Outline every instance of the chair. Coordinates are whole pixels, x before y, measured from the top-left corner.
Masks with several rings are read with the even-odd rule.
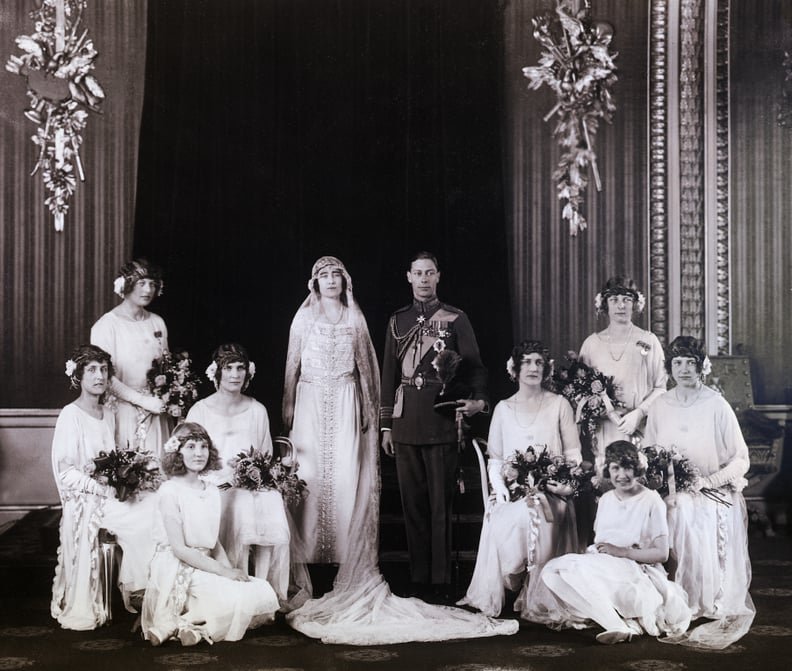
[[[485,456],[487,449],[487,442],[482,438],[472,438],[471,442],[478,461],[481,484],[481,492],[483,501],[483,505],[485,512],[488,508],[490,491]]]
[[[297,469],[298,465],[296,461],[294,448],[292,442],[288,437],[282,436],[277,436],[273,438],[273,451],[274,455],[280,457],[282,463],[289,467],[291,475]]]
[[[112,624],[112,600],[114,580],[114,573],[116,558],[118,547],[116,536],[104,528],[100,528],[97,537],[99,547],[100,561],[100,575],[102,587],[102,611],[105,617],[105,624]]]

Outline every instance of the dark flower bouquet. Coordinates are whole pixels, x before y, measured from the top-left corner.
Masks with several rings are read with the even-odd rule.
[[[229,465],[233,470],[232,486],[253,491],[259,491],[277,489],[286,503],[298,504],[308,496],[307,483],[283,464],[280,457],[264,453],[251,447],[248,452],[242,452],[229,461]]]
[[[588,462],[579,464],[560,455],[549,455],[546,446],[536,447],[530,446],[524,451],[515,452],[503,465],[502,472],[512,503],[541,491],[554,494],[546,488],[549,481],[570,487],[572,491],[570,495],[575,496],[582,490],[590,487],[594,473],[592,465]]]
[[[177,353],[165,351],[162,356],[153,360],[151,367],[147,373],[148,386],[152,394],[165,401],[167,413],[176,418],[183,418],[198,398],[198,390],[201,379],[191,370],[191,360],[187,351],[181,351]]]
[[[109,485],[115,489],[117,499],[122,502],[135,499],[141,492],[157,490],[163,479],[157,458],[149,451],[139,451],[129,448],[125,450],[117,448],[108,452],[101,451],[86,468],[91,477],[104,485]]]
[[[683,456],[675,447],[667,448],[657,445],[641,447],[641,450],[647,459],[646,472],[642,479],[648,488],[656,490],[664,498],[671,494],[669,482],[673,476],[673,485],[674,491],[694,492],[699,491],[706,497],[728,506],[732,504],[723,498],[717,490],[710,488],[701,488],[697,486],[701,476],[699,469],[687,458]]]
[[[576,420],[585,436],[591,438],[604,418],[609,417],[616,422],[619,418],[615,408],[626,407],[616,397],[616,389],[612,376],[607,376],[594,368],[585,364],[578,359],[577,353],[570,351],[565,355],[566,365],[554,371],[551,380],[552,390],[566,398],[575,410]]]

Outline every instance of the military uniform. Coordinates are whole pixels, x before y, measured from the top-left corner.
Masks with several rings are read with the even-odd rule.
[[[486,388],[487,372],[482,363],[474,332],[468,318],[461,310],[440,302],[436,297],[426,302],[416,301],[391,315],[386,335],[381,388],[381,429],[392,429],[400,491],[405,518],[412,581],[416,583],[442,585],[451,583],[451,513],[458,463],[457,431],[453,412],[441,413],[433,408],[443,384],[432,364],[439,352],[447,349],[459,354],[462,360],[454,376],[455,397],[487,401]]]

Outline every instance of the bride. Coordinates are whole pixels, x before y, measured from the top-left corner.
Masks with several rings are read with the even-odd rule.
[[[298,607],[287,614],[287,622],[298,631],[327,643],[365,645],[480,637],[516,633],[519,622],[498,620],[459,609],[431,605],[415,599],[394,596],[378,569],[378,524],[380,489],[377,423],[378,419],[379,369],[366,321],[352,294],[352,280],[341,260],[325,255],[314,264],[309,285],[309,294],[297,312],[291,326],[284,389],[284,424],[290,429],[302,476],[308,483],[310,504],[302,510],[293,510],[292,551],[297,579],[308,562],[339,563],[332,590],[320,598],[304,600],[311,590],[303,575],[302,592],[291,602]]]

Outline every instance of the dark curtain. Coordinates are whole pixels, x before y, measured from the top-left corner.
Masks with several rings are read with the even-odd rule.
[[[281,390],[289,323],[305,295],[312,264],[320,255],[333,254],[344,260],[354,282],[355,295],[367,317],[376,349],[381,351],[388,314],[412,298],[404,275],[412,252],[426,248],[438,255],[442,273],[439,296],[470,314],[490,376],[494,400],[509,392],[502,366],[512,345],[501,169],[501,119],[502,19],[493,0],[232,0],[158,0],[149,3],[147,67],[134,250],[165,267],[166,294],[152,306],[168,322],[171,344],[189,349],[202,371],[217,343],[237,340],[248,348],[260,371],[249,391],[268,406],[275,429],[279,428]]]

